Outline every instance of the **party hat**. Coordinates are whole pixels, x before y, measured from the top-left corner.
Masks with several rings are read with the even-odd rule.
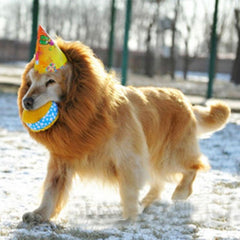
[[[67,60],[66,56],[64,54],[42,27],[43,26],[39,25],[38,32],[36,47],[35,58],[35,63],[34,68],[39,74],[50,72],[54,72],[56,71],[66,64]]]

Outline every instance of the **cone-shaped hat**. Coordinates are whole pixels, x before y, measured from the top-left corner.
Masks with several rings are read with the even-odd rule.
[[[36,47],[35,58],[35,62],[34,69],[40,73],[40,74],[50,72],[54,72],[61,68],[63,66],[64,66],[67,61],[67,59],[63,52],[60,49],[42,27],[43,26],[39,25],[38,32]]]

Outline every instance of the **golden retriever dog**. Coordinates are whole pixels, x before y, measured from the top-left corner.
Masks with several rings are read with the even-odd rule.
[[[59,118],[55,124],[46,131],[38,132],[33,132],[26,127],[33,138],[48,149],[50,156],[47,175],[44,183],[42,200],[40,205],[35,211],[23,214],[23,221],[28,223],[32,222],[39,223],[48,220],[60,212],[67,200],[73,177],[78,174],[82,178],[102,180],[118,186],[125,219],[135,220],[139,213],[139,209],[143,209],[159,198],[165,183],[172,176],[181,174],[181,178],[172,196],[173,200],[186,199],[192,192],[192,185],[198,171],[209,169],[209,164],[200,151],[197,139],[203,134],[216,131],[223,127],[229,117],[230,111],[227,105],[222,102],[215,102],[206,107],[192,106],[188,100],[179,90],[166,88],[144,87],[139,88],[122,86],[115,80],[113,75],[106,72],[101,61],[95,57],[91,49],[79,42],[68,42],[58,39],[57,44],[68,59],[68,63],[55,73],[39,74],[33,70],[34,59],[27,65],[22,77],[22,82],[18,94],[18,102],[20,118],[24,108],[30,109],[24,105],[24,99],[31,97],[31,109],[36,109],[49,101],[57,102],[59,110]],[[139,192],[145,184],[150,184],[150,190],[139,204]]]

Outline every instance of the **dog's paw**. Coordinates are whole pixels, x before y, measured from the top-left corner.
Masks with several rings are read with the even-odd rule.
[[[31,212],[27,212],[29,213],[25,213],[22,218],[22,219],[24,223],[33,224],[39,224],[43,222],[43,218],[39,213]]]
[[[139,203],[138,214],[142,214],[145,210],[146,208],[143,204]]]
[[[138,220],[139,212],[137,211],[133,211],[131,212],[127,212],[129,213],[124,212],[122,216],[122,220],[124,221],[135,222]]]
[[[172,200],[185,200],[190,196],[192,192],[191,189],[185,188],[176,188],[176,189],[172,196]]]
[[[126,219],[122,218],[122,219],[116,221],[115,224],[119,226],[125,226],[133,223],[135,222],[130,219],[131,218]]]

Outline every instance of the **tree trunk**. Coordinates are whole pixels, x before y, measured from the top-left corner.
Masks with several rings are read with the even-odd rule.
[[[170,75],[172,80],[175,80],[175,68],[176,64],[175,57],[175,32],[176,34],[175,23],[174,26],[172,29],[172,38],[171,42],[170,57]]]
[[[49,19],[50,15],[50,12],[49,5],[48,1],[45,2],[44,13],[44,21],[46,22],[44,22],[46,30],[49,34],[50,30],[50,25],[49,27],[50,23],[50,17]]]
[[[232,79],[230,80],[236,84],[240,84],[240,67],[239,69],[240,63],[240,9],[235,9],[234,13],[235,13],[236,24],[235,25],[237,33],[238,38],[238,42],[236,55],[233,66],[231,78]]]
[[[149,77],[154,77],[155,71],[154,67],[155,63],[154,54],[152,50],[151,49],[151,43],[152,35],[151,37],[152,31],[152,29],[158,18],[159,12],[159,10],[160,0],[157,0],[156,3],[156,9],[155,13],[154,13],[151,21],[147,29],[146,47],[145,60],[145,74]]]
[[[186,40],[185,43],[185,53],[183,61],[183,76],[184,80],[187,80],[187,72],[188,74],[190,60],[189,57],[188,44],[188,40]]]
[[[231,81],[235,83],[236,84],[240,84],[240,66],[239,68],[240,64],[240,33],[238,36],[238,43],[236,56],[234,61],[232,70]]]
[[[151,50],[151,32],[154,21],[152,21],[149,25],[147,34],[146,45],[145,62],[145,72],[146,76],[151,77],[151,78],[154,77],[154,61],[153,54]]]
[[[175,75],[176,63],[175,54],[175,50],[176,44],[175,46],[176,32],[177,31],[176,26],[178,17],[180,2],[180,0],[177,0],[176,5],[174,11],[174,17],[172,21],[171,31],[172,31],[171,45],[170,54],[170,75],[172,80],[175,80]]]
[[[146,76],[150,77],[150,78],[154,77],[155,72],[154,69],[154,62],[155,64],[154,54],[151,50],[150,48],[148,49],[147,50],[145,54],[145,72]]]

